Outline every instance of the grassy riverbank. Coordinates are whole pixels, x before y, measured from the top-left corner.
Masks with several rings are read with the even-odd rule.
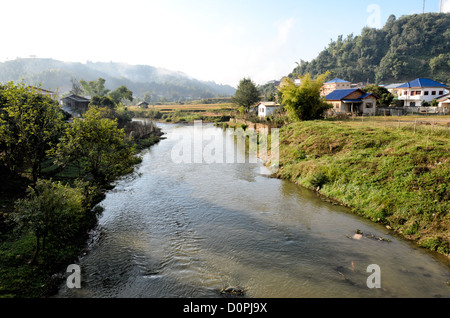
[[[280,166],[278,177],[290,180],[310,189],[317,190],[323,195],[351,208],[355,213],[391,228],[407,239],[416,241],[418,245],[448,256],[450,252],[450,129],[447,125],[422,125],[415,120],[409,124],[394,120],[387,122],[353,121],[315,121],[294,123],[282,128],[280,132]]]

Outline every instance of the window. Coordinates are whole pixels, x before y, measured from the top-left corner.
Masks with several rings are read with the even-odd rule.
[[[428,96],[426,95],[429,95],[429,91],[425,91],[424,94],[424,95]]]
[[[411,96],[415,96],[415,93],[417,92],[413,91],[411,92]]]
[[[439,95],[443,95],[444,92],[443,91],[439,91]]]
[[[416,95],[421,95],[421,91],[416,91]]]
[[[366,103],[366,108],[372,108],[373,107],[373,103]]]
[[[410,105],[412,107],[416,106],[416,103],[415,102],[411,102]]]
[[[436,95],[436,91],[432,91],[432,95]]]

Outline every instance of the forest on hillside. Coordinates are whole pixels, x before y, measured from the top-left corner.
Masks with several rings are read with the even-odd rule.
[[[425,77],[449,84],[450,80],[450,13],[428,13],[403,16],[397,19],[394,15],[390,16],[383,28],[379,29],[366,27],[362,30],[361,35],[355,36],[351,34],[346,37],[341,35],[330,43],[313,61],[300,61],[289,77],[294,78],[309,73],[314,76],[330,71],[332,77],[338,77],[354,83],[363,82],[368,82],[380,84],[386,84],[409,81],[419,77]]]

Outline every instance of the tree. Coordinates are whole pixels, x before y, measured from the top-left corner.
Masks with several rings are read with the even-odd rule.
[[[116,105],[114,101],[108,96],[100,96],[96,95],[91,98],[90,106],[94,106],[102,108],[115,109]]]
[[[124,85],[121,86],[113,91],[108,95],[116,105],[118,105],[124,100],[134,101],[133,100],[133,93]]]
[[[79,95],[83,94],[83,90],[79,81],[78,81],[74,78],[71,79],[72,88],[69,92],[70,94],[75,95]]]
[[[80,80],[80,84],[85,94],[86,95],[90,96],[94,96],[96,95],[102,97],[107,96],[110,91],[110,90],[105,88],[105,84],[106,80],[102,78],[98,78],[98,80],[96,81],[91,81],[87,82],[84,80]]]
[[[284,79],[280,89],[282,97],[282,103],[290,118],[295,121],[304,120],[310,120],[322,118],[325,111],[332,107],[321,97],[320,92],[325,79],[329,76],[328,72],[319,76],[315,79],[312,79],[309,73],[302,77],[300,77],[301,84],[297,85],[289,78]]]
[[[19,173],[30,167],[34,184],[40,175],[42,162],[46,156],[46,151],[52,148],[57,142],[63,131],[63,114],[59,107],[58,103],[50,98],[32,90],[23,84],[17,85],[11,82],[0,88],[0,162],[3,162],[12,173]]]
[[[133,148],[125,139],[125,135],[124,130],[118,128],[117,121],[108,118],[104,118],[100,109],[93,107],[87,111],[83,119],[75,118],[73,122],[68,127],[62,139],[54,153],[56,159],[56,163],[63,166],[73,162],[78,164],[81,169],[82,177],[87,180],[100,184],[106,183],[111,181],[116,177],[125,173],[132,171],[131,167],[136,161]]]
[[[383,87],[373,84],[369,85],[368,85],[362,90],[367,93],[372,93],[380,98],[378,99],[377,100],[377,105],[380,106],[389,106],[392,102],[395,96],[391,93],[384,87]]]
[[[258,90],[256,86],[253,81],[249,78],[245,78],[240,81],[235,94],[232,98],[232,102],[240,107],[241,112],[247,113],[252,105],[258,102],[260,98]]]

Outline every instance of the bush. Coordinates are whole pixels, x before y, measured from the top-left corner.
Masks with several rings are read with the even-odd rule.
[[[35,235],[36,248],[33,260],[35,262],[41,251],[46,251],[48,256],[51,258],[68,244],[73,243],[83,230],[87,222],[86,214],[84,208],[85,200],[83,189],[77,187],[75,188],[56,182],[45,180],[38,180],[34,189],[30,188],[26,198],[20,199],[16,202],[16,209],[13,215],[13,219],[19,226],[23,230],[29,230]],[[54,250],[45,250],[49,247]]]

